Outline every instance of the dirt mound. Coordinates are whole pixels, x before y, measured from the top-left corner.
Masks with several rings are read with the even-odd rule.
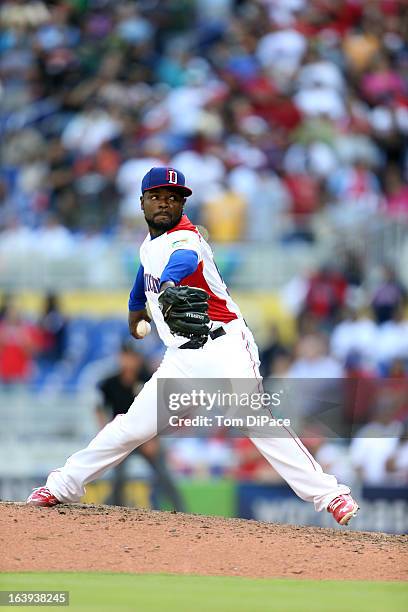
[[[235,519],[90,505],[62,505],[52,508],[37,508],[15,503],[0,503],[0,571],[70,571],[157,572],[210,575],[234,575],[256,577],[293,577],[317,579],[406,580],[408,576],[408,536],[398,536],[271,524]]]

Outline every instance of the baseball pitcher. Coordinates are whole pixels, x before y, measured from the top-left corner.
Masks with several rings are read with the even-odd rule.
[[[258,350],[253,337],[242,316],[238,307],[231,298],[215,264],[210,247],[184,213],[185,201],[193,193],[185,184],[185,178],[181,171],[167,167],[154,167],[146,174],[142,182],[141,205],[149,231],[140,249],[140,266],[129,298],[129,328],[133,337],[141,339],[146,332],[146,322],[150,321],[146,305],[161,338],[167,348],[161,365],[136,398],[126,414],[119,415],[102,429],[86,448],[70,456],[64,466],[51,472],[45,486],[34,489],[26,503],[42,506],[78,502],[84,494],[86,484],[100,477],[106,470],[119,464],[132,450],[157,435],[157,378],[245,378],[260,379]],[[253,442],[268,461],[300,498],[313,503],[317,511],[327,509],[339,524],[346,525],[357,512],[358,506],[351,496],[349,487],[338,483],[333,475],[326,474],[293,432],[288,428],[286,437],[252,438]]]

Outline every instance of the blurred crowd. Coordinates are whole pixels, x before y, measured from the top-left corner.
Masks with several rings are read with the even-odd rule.
[[[300,436],[325,468],[343,481],[377,485],[408,485],[408,319],[404,316],[408,303],[406,290],[391,267],[385,265],[375,285],[368,291],[354,268],[354,274],[348,277],[346,270],[327,265],[308,277],[293,280],[294,287],[284,287],[281,298],[291,312],[296,334],[289,340],[286,330],[273,324],[266,342],[260,344],[261,373],[266,380],[283,379],[285,388],[297,390],[296,410],[300,413]],[[29,387],[41,393],[51,389],[67,392],[73,388],[81,392],[100,386],[100,380],[116,371],[118,365],[123,369],[123,356],[132,363],[130,375],[125,375],[125,391],[113,391],[118,412],[126,411],[133,397],[156,368],[164,351],[154,331],[143,343],[132,341],[123,349],[123,341],[129,338],[125,320],[96,322],[70,319],[63,314],[56,295],[47,295],[38,320],[29,319],[17,306],[13,296],[5,296],[0,311],[0,392]],[[223,431],[211,438],[182,438],[166,443],[169,465],[176,474],[200,476],[232,476],[240,479],[280,483],[280,478],[247,439],[226,437]],[[320,408],[328,397],[336,397],[335,419],[327,423]],[[301,379],[300,387],[296,387],[296,379]]]
[[[30,383],[34,380],[36,371],[42,363],[50,367],[66,358],[67,342],[66,333],[67,321],[60,309],[57,296],[50,294],[45,297],[41,312],[37,320],[32,320],[20,309],[15,296],[5,294],[0,305],[0,390]]]
[[[292,341],[283,340],[284,330],[273,324],[268,340],[260,346],[261,371],[267,388],[268,379],[280,379],[276,389],[283,388],[295,393],[296,410],[301,412],[299,435],[326,471],[335,474],[339,479],[352,485],[408,486],[408,346],[407,291],[391,267],[385,264],[372,287],[367,287],[357,265],[342,268],[332,264],[323,267],[308,277],[296,278],[282,292],[281,298],[294,318],[296,331]],[[213,474],[226,473],[244,480],[278,483],[282,481],[248,439],[238,438],[226,440],[222,436],[209,440],[180,439],[171,449],[175,467],[183,473]],[[333,410],[326,415],[327,406]]]
[[[183,170],[194,192],[187,209],[193,221],[205,226],[214,241],[293,239],[315,241],[315,220],[322,217],[337,228],[354,226],[379,211],[392,218],[408,217],[408,88],[408,15],[403,0],[146,0],[130,1],[98,0],[5,0],[0,6],[0,128],[2,142],[0,184],[0,236],[4,245],[16,240],[25,245],[45,238],[58,251],[70,250],[74,237],[103,234],[128,238],[138,232],[141,221],[138,201],[141,177],[150,166],[167,163]]]

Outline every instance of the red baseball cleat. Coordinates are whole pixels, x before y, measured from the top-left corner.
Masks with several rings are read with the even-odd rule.
[[[26,504],[30,505],[47,507],[56,505],[61,503],[51,492],[47,487],[43,486],[34,489],[33,491],[27,499]]]
[[[327,511],[332,514],[335,520],[341,525],[347,525],[351,519],[356,515],[359,509],[358,505],[352,497],[352,496],[348,494],[344,494],[337,497],[331,501],[327,508]]]

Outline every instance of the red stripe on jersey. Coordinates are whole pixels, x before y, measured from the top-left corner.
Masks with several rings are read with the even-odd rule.
[[[203,274],[203,263],[201,260],[195,272],[183,279],[180,283],[180,285],[188,285],[204,289],[209,295],[209,307],[208,316],[213,321],[220,321],[224,323],[227,323],[238,318],[237,314],[230,311],[226,304],[226,300],[221,298],[212,292]]]
[[[198,230],[197,229],[192,223],[187,216],[187,215],[184,214],[177,225],[171,229],[167,231],[167,234],[169,234],[176,231],[183,230],[187,230],[192,231],[197,234],[199,234]]]

